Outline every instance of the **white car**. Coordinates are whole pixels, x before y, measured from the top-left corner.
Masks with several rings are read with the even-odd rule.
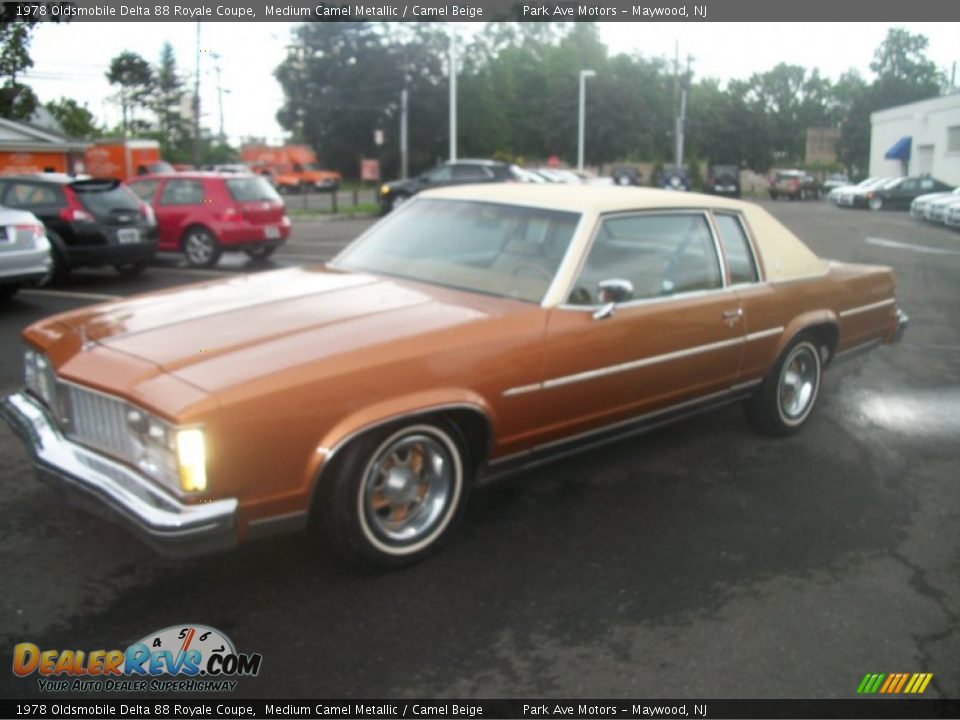
[[[944,220],[946,225],[952,227],[960,228],[960,203],[958,203],[950,206],[945,214],[945,218]]]
[[[925,205],[924,212],[925,219],[932,222],[944,223],[947,210],[960,202],[960,187],[948,194],[932,200]]]
[[[50,244],[45,234],[44,224],[34,215],[26,211],[0,206],[0,300],[11,298],[23,283],[40,279],[49,273],[51,266]]]
[[[926,218],[926,212],[928,205],[932,202],[960,194],[960,187],[952,191],[931,193],[918,196],[912,202],[910,208],[910,214],[915,217],[922,218]]]
[[[888,177],[870,177],[855,185],[849,185],[831,190],[828,196],[828,200],[835,205],[842,207],[852,207],[854,203],[853,198],[856,193],[862,192],[866,192],[892,179]]]

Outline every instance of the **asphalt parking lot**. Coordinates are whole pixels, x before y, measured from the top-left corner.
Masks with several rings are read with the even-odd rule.
[[[894,266],[900,303],[912,318],[905,340],[827,371],[819,407],[803,432],[781,441],[753,434],[735,406],[485,487],[474,494],[462,526],[443,552],[416,567],[375,575],[341,566],[303,535],[260,541],[223,555],[185,561],[161,559],[118,528],[62,505],[56,493],[34,481],[26,453],[9,428],[0,424],[0,557],[5,591],[0,594],[0,666],[10,667],[13,644],[28,641],[45,648],[121,648],[157,629],[193,621],[221,629],[245,652],[262,653],[261,675],[241,680],[236,696],[355,698],[403,697],[850,698],[867,672],[933,672],[926,696],[960,698],[960,382],[960,234],[920,223],[901,213],[839,210],[821,202],[763,202],[821,256]],[[19,329],[36,318],[104,298],[265,267],[228,257],[217,271],[195,272],[168,255],[138,280],[121,279],[108,271],[81,271],[56,291],[26,291],[0,309],[0,392],[12,392],[20,383]],[[327,259],[370,221],[297,222],[294,238],[266,268]],[[0,697],[38,697],[37,683],[0,670]]]

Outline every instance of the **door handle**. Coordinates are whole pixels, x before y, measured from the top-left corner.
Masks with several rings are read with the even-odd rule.
[[[732,309],[723,311],[723,319],[733,319],[741,317],[743,314],[742,308]]]

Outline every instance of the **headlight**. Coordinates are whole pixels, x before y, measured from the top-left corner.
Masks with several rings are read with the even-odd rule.
[[[206,464],[206,455],[203,431],[199,429],[178,430],[176,441],[178,458],[180,483],[183,490],[189,492],[201,492],[205,490],[207,485],[205,468]]]
[[[131,460],[142,472],[174,489],[178,488],[185,492],[201,492],[206,490],[206,464],[203,431],[199,429],[178,430],[168,423],[140,409],[131,407],[127,413],[128,428],[132,432],[134,456]]]
[[[380,193],[381,195],[385,195],[389,194],[390,190],[389,186],[385,184],[380,187]]]
[[[26,386],[33,394],[44,402],[52,410],[55,406],[55,396],[56,388],[53,371],[48,359],[42,354],[27,348],[24,352],[24,377]]]

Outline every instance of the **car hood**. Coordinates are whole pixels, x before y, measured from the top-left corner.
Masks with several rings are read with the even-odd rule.
[[[485,298],[466,293],[324,267],[291,269],[240,276],[103,304],[56,318],[86,341],[148,362],[204,391],[213,392],[303,364],[366,349],[411,336],[454,327],[507,311],[518,304],[513,301]]]

